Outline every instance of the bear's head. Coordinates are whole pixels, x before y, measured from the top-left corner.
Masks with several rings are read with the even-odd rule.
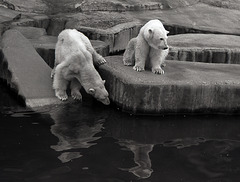
[[[167,34],[170,33],[166,30],[162,30],[151,28],[149,28],[148,31],[148,39],[147,41],[149,45],[150,46],[156,49],[159,49],[164,50],[168,49],[167,38]]]
[[[149,46],[154,48],[155,49],[165,50],[168,49],[167,38],[167,34],[170,32],[166,30],[163,25],[159,20],[151,20],[147,23],[146,23],[142,30],[144,35],[143,35]]]
[[[105,85],[105,80],[103,80],[102,83],[101,83],[94,87],[90,88],[89,88],[87,92],[99,101],[106,105],[109,105],[110,103],[110,101],[108,97],[109,95],[106,89],[105,88],[104,83]]]

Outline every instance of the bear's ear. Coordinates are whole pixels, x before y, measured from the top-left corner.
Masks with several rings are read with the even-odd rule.
[[[152,31],[154,30],[150,29],[147,31],[151,34],[154,32]]]
[[[105,84],[105,82],[107,81],[103,80],[103,84]]]
[[[88,90],[89,94],[94,94],[95,93],[95,89],[91,88]]]
[[[170,33],[168,32],[170,31],[166,30],[166,34]]]

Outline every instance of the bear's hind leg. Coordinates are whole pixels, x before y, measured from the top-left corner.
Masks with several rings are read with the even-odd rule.
[[[80,92],[81,86],[80,82],[75,78],[72,80],[71,81],[70,87],[71,91],[71,95],[73,99],[78,100],[82,100],[82,96]]]
[[[56,67],[54,76],[53,81],[53,89],[55,90],[55,94],[59,99],[63,101],[68,99],[68,97],[66,91],[68,83],[68,81],[64,79],[62,74],[61,73],[61,69],[60,69],[57,67]]]
[[[133,68],[136,71],[141,72],[139,71],[143,71],[145,70],[145,66],[147,58],[149,54],[149,47],[148,43],[144,40],[144,38],[139,37],[138,41],[136,42],[135,51],[135,64]]]
[[[134,59],[136,58],[134,58],[135,54],[135,50],[136,40],[137,40],[136,38],[132,38],[129,42],[127,46],[123,55],[123,64],[126,66],[130,66],[134,65],[135,61]]]

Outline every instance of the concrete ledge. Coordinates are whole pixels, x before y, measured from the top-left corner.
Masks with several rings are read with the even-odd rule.
[[[54,92],[52,88],[52,80],[50,77],[51,69],[39,55],[33,47],[31,43],[19,32],[16,30],[7,30],[3,35],[2,42],[2,57],[1,70],[4,72],[0,76],[3,79],[7,81],[11,88],[17,92],[20,97],[22,97],[25,102],[26,106],[31,107],[35,107],[54,104],[59,104],[61,103],[55,96]]]
[[[139,31],[142,26],[141,22],[136,21],[132,22],[122,23],[107,29],[93,28],[88,27],[81,25],[81,22],[77,20],[73,20],[66,23],[66,28],[74,28],[82,32],[89,38],[95,40],[97,39],[106,42],[109,46],[110,44],[110,53],[118,52],[124,50],[125,50],[126,47],[130,39],[137,36]]]
[[[170,44],[170,51],[167,59],[185,61],[200,62],[217,63],[240,64],[240,47],[239,43],[240,41],[240,37],[232,35],[214,34],[180,34],[178,35],[169,36],[168,41],[169,46]]]
[[[159,114],[182,113],[225,113],[232,114],[240,111],[240,65],[213,64],[203,63],[196,63],[173,61],[166,61],[167,65],[164,69],[166,74],[162,75],[156,75],[149,71],[139,72],[134,71],[132,67],[128,67],[123,65],[121,56],[115,56],[111,57],[106,57],[107,64],[100,66],[99,71],[103,79],[106,79],[106,87],[110,95],[110,99],[124,111],[130,112],[136,114]]]

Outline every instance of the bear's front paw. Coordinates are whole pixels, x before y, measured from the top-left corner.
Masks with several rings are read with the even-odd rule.
[[[162,74],[160,75],[164,74],[164,70],[160,68],[152,68],[152,72],[156,74]]]
[[[71,95],[74,100],[80,100],[81,101],[82,100],[82,96],[80,92],[77,90],[71,90]]]
[[[55,94],[57,98],[58,97],[60,100],[64,101],[68,99],[68,97],[66,91],[62,90],[55,90]]]
[[[97,64],[100,65],[107,63],[106,62],[106,61],[103,57],[99,57],[97,60]]]
[[[133,67],[134,70],[139,72],[144,71],[144,68],[139,66],[134,65],[136,66]]]

